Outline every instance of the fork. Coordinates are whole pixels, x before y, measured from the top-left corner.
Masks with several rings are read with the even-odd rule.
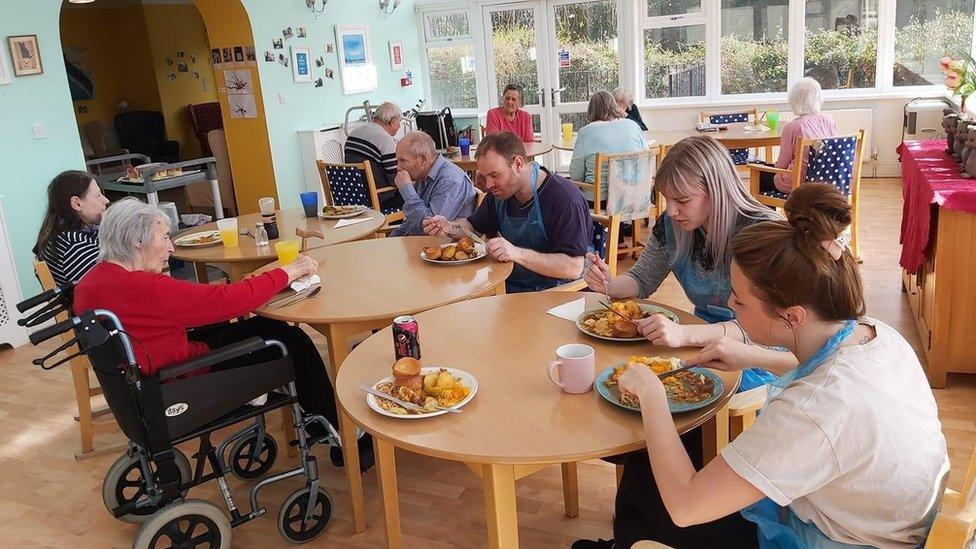
[[[606,309],[615,314],[624,320],[630,323],[635,326],[639,326],[635,321],[613,309],[609,303],[612,303],[608,295],[604,294],[608,300],[608,304],[601,301],[603,300],[597,302]]]

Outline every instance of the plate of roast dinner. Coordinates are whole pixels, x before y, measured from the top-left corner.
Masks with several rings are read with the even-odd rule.
[[[629,342],[646,340],[637,330],[636,321],[659,313],[676,323],[680,322],[678,316],[671,310],[651,304],[630,300],[611,303],[611,310],[601,307],[588,310],[580,314],[576,321],[577,326],[580,331],[593,337],[613,341],[622,341]]]
[[[442,367],[424,367],[420,361],[411,357],[405,357],[398,360],[393,367],[393,374],[373,384],[372,388],[391,397],[418,407],[407,408],[393,401],[374,394],[366,394],[367,405],[376,412],[385,416],[402,419],[415,419],[439,416],[449,413],[449,409],[459,409],[472,400],[478,389],[478,382],[470,373],[457,369]]]
[[[710,369],[695,367],[668,377],[661,380],[666,392],[671,413],[680,413],[703,408],[715,402],[724,392],[724,384],[721,378]],[[680,367],[680,360],[674,357],[642,356],[632,356],[629,360],[613,364],[598,374],[594,383],[594,388],[605,400],[619,407],[634,411],[640,411],[640,404],[635,396],[621,391],[617,382],[623,371],[632,366],[650,368],[653,373],[658,375]]]
[[[444,265],[451,265],[464,264],[479,260],[487,256],[487,250],[485,245],[474,241],[468,237],[463,237],[455,243],[450,243],[426,247],[421,252],[420,257],[425,261],[432,263]]]

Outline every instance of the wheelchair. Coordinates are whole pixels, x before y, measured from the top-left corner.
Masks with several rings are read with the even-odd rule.
[[[312,540],[326,530],[332,514],[332,497],[320,484],[316,458],[308,449],[317,442],[341,445],[339,434],[323,416],[303,413],[297,401],[294,367],[283,343],[255,337],[158,370],[153,375],[142,374],[133,352],[133,343],[117,316],[109,310],[96,309],[78,314],[29,334],[34,345],[72,331],[74,337],[47,355],[31,362],[44,369],[54,369],[74,356],[48,363],[77,342],[79,352],[89,358],[110,410],[129,442],[127,450],[109,467],[101,492],[106,509],[118,520],[142,524],[132,546],[136,549],[172,547],[230,548],[231,529],[268,513],[258,502],[258,492],[269,484],[304,475],[305,484],[285,499],[276,518],[280,536],[296,544]],[[250,511],[241,513],[225,480],[228,473],[243,479],[257,479],[270,470],[277,455],[277,443],[266,430],[264,414],[283,407],[291,407],[301,466],[257,481],[249,490]],[[73,285],[50,290],[16,305],[22,313],[40,307],[17,322],[32,329],[71,309]],[[186,498],[189,489],[215,479],[230,517],[210,501]],[[258,364],[214,371],[209,368],[269,348],[280,350],[280,357]],[[211,438],[215,431],[247,421],[251,423],[214,446]],[[194,465],[175,445],[195,439],[199,441]],[[317,423],[324,435],[311,439],[306,428]],[[257,406],[263,394],[268,398]]]

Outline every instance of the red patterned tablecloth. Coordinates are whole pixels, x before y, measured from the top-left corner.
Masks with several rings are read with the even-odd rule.
[[[900,240],[902,248],[899,264],[909,272],[915,272],[925,261],[931,221],[931,204],[936,204],[946,209],[963,211],[976,214],[976,180],[961,177],[961,166],[946,153],[946,140],[927,140],[923,141],[906,141],[900,146],[903,186],[903,211]]]

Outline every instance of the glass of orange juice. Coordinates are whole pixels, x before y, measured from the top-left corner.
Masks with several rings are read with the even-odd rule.
[[[280,265],[286,265],[294,261],[297,257],[299,253],[299,242],[295,240],[284,240],[276,243],[275,248]]]
[[[217,227],[224,247],[231,248],[235,248],[239,246],[238,222],[237,218],[217,219]]]

